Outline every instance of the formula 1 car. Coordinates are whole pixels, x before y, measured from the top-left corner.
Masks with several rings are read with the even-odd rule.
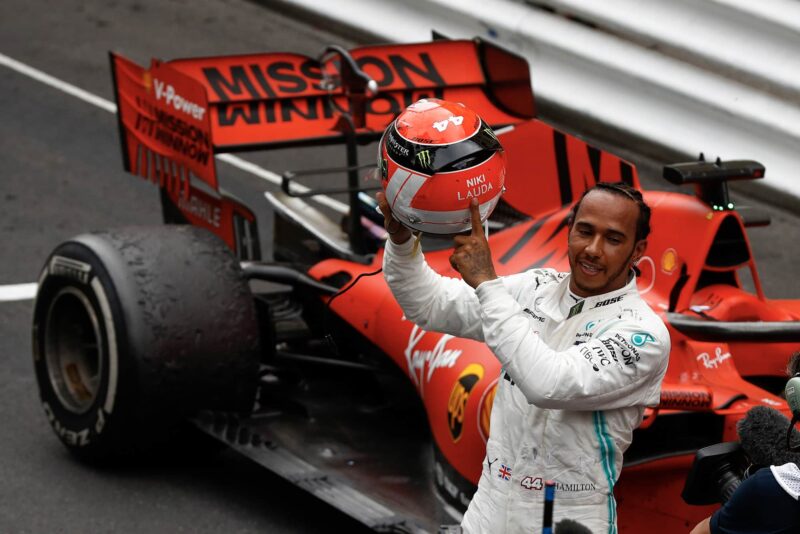
[[[165,226],[127,228],[80,235],[56,247],[41,273],[33,327],[35,367],[44,411],[59,438],[76,456],[93,462],[124,458],[162,446],[187,419],[197,428],[378,531],[429,532],[460,519],[479,479],[500,365],[484,344],[423,330],[407,321],[380,274],[385,231],[370,192],[379,183],[362,180],[358,148],[375,142],[397,113],[419,98],[434,97],[466,103],[495,129],[508,155],[507,191],[488,223],[497,272],[502,275],[544,266],[567,270],[567,213],[583,191],[599,181],[621,181],[640,188],[635,166],[536,119],[527,61],[482,40],[438,40],[427,43],[326,49],[320,58],[282,53],[158,61],[145,68],[111,53],[124,168],[159,185]],[[727,194],[727,180],[763,178],[764,168],[755,162],[698,162],[667,166],[664,177],[676,184],[694,184],[696,196],[647,190],[653,229],[639,279],[640,291],[669,327],[673,348],[659,406],[649,410],[630,447],[616,491],[621,532],[670,533],[687,529],[713,509],[686,505],[679,496],[695,450],[736,436],[735,423],[754,405],[788,409],[780,393],[787,357],[800,343],[800,301],[769,300],[763,294],[745,230],[752,222],[736,211]],[[218,184],[216,154],[283,147],[306,149],[314,162],[314,146],[343,145],[348,161],[344,169],[310,168],[283,173],[281,187],[249,199],[237,199]],[[452,240],[426,237],[421,241],[429,264],[443,275],[457,276],[448,263]],[[271,240],[261,240],[254,207],[268,202],[274,214]],[[331,186],[312,190],[297,181],[307,175],[324,176]],[[542,491],[542,480],[521,480],[530,491]],[[742,273],[751,277],[755,292],[746,291]],[[275,261],[266,261],[260,252],[272,247]],[[328,195],[347,195],[346,207]]]

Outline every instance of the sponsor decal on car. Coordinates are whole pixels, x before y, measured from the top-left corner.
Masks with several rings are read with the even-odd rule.
[[[711,393],[707,391],[698,391],[662,390],[660,400],[660,408],[665,409],[694,409],[711,408],[713,399]]]
[[[154,77],[153,82],[156,99],[160,101],[163,99],[168,106],[171,104],[174,109],[190,116],[198,120],[202,120],[206,110],[206,108],[182,96],[175,90],[174,86],[158,79]]]
[[[442,335],[431,350],[421,350],[416,348],[422,339],[428,332],[414,325],[409,336],[408,344],[404,352],[407,363],[409,375],[422,392],[424,383],[429,382],[435,371],[441,368],[452,368],[456,363],[462,354],[462,349],[448,349],[446,344],[455,337],[448,335]]]
[[[208,134],[201,129],[182,120],[160,109],[151,106],[145,100],[137,100],[137,105],[140,109],[146,111],[136,115],[134,129],[139,132],[157,141],[167,148],[201,165],[208,165],[211,152],[211,144]]]
[[[323,81],[322,69],[316,60],[298,61],[296,57],[254,57],[254,63],[204,66],[202,72],[206,86],[219,102],[217,119],[220,126],[253,125],[268,123],[317,120],[322,117],[333,118],[334,110],[327,95],[328,91],[338,89],[337,76],[332,76]],[[384,57],[364,55],[356,59],[359,66],[372,77],[380,89],[403,90],[401,95],[385,93],[365,102],[366,114],[394,116],[406,107],[425,97],[444,98],[442,88],[448,85],[428,52],[415,54],[389,54]],[[424,88],[429,90],[413,92],[416,88]],[[293,96],[302,97],[302,101],[292,99]]]
[[[723,351],[722,347],[715,347],[715,355],[712,357],[706,352],[697,355],[696,360],[701,361],[707,369],[716,369],[720,365],[731,357],[731,353]]]
[[[462,436],[464,417],[469,397],[476,384],[484,377],[484,368],[480,364],[474,363],[469,365],[461,372],[454,385],[449,398],[447,411],[448,415],[448,428],[454,442],[458,442]]]
[[[484,392],[479,402],[478,423],[478,428],[484,442],[488,441],[491,423],[491,414],[493,403],[497,390],[498,379],[496,378]]]
[[[187,200],[183,195],[178,198],[178,207],[183,211],[191,214],[214,227],[219,228],[221,223],[221,206],[214,206],[200,198],[196,195],[192,194]]]
[[[673,248],[668,248],[663,252],[661,260],[661,269],[664,274],[671,275],[675,270],[677,266],[679,261],[677,251]]]

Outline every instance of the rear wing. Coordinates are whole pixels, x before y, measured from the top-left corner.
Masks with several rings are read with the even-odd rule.
[[[188,199],[191,173],[214,189],[218,188],[211,129],[208,110],[209,106],[204,88],[194,80],[163,63],[153,59],[150,69],[146,69],[115,53],[110,53],[124,166],[126,171],[151,179],[170,192],[180,188]]]
[[[435,97],[461,102],[475,110],[485,121],[495,127],[518,123],[535,115],[528,63],[522,58],[479,39],[359,47],[348,52],[332,47],[319,59],[293,53],[272,53],[161,61],[153,60],[148,70],[115,53],[111,55],[125,170],[157,181],[164,187],[183,187],[188,192],[188,172],[193,174],[217,190],[217,179],[213,153],[324,143],[346,143],[354,137],[360,142],[376,139],[401,110],[420,98]],[[353,65],[373,80],[368,95],[348,65]]]

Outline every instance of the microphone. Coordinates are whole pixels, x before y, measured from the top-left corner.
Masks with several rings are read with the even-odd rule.
[[[746,415],[737,425],[741,445],[753,463],[760,466],[781,465],[790,462],[800,465],[800,453],[787,450],[786,439],[790,429],[790,421],[783,414],[772,408],[761,406],[757,406],[748,411]],[[800,433],[795,429],[791,429],[792,442],[797,443],[800,438]]]

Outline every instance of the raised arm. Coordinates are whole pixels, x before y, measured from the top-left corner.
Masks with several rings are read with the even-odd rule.
[[[413,254],[413,238],[399,245],[392,242],[387,242],[383,264],[384,276],[392,292],[408,319],[426,330],[442,332],[456,336],[483,341],[483,332],[481,322],[480,304],[474,290],[461,280],[440,275],[428,266],[421,252]]]
[[[386,244],[383,265],[384,276],[395,298],[402,308],[406,318],[426,330],[446,333],[451,335],[483,341],[479,304],[475,291],[461,280],[441,276],[428,266],[421,251],[414,252],[414,246],[411,232],[394,218],[384,194],[378,192],[377,197],[380,209],[384,216],[384,225],[390,238]]]

